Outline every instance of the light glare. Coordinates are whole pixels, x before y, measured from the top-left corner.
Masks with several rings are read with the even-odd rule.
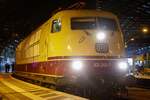
[[[146,33],[148,32],[148,28],[143,28],[143,32]]]
[[[83,66],[83,65],[81,61],[76,61],[72,62],[72,68],[75,70],[81,70]]]
[[[128,64],[125,62],[121,62],[118,64],[119,68],[119,69],[124,70],[126,70],[128,68]]]
[[[104,32],[100,32],[96,34],[98,35],[96,36],[98,40],[104,40],[106,38],[106,34]]]

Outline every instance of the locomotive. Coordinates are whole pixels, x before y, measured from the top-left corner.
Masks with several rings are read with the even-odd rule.
[[[19,44],[16,49],[16,56],[15,75],[17,76],[35,80],[45,83],[48,83],[58,87],[86,87],[94,86],[92,87],[99,86],[98,90],[101,90],[106,82],[111,84],[107,85],[111,87],[112,83],[116,83],[120,84],[119,82],[125,75],[127,71],[128,67],[124,52],[124,46],[123,35],[121,31],[118,19],[115,15],[109,12],[104,11],[90,10],[64,10],[56,13],[48,20],[38,28],[34,31]]]

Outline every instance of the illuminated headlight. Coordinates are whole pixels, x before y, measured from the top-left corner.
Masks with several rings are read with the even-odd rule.
[[[96,38],[99,40],[104,40],[106,38],[106,34],[103,32],[99,32],[98,34],[97,32]]]
[[[118,65],[119,69],[123,70],[127,70],[128,69],[128,65],[127,62],[119,62]]]
[[[82,69],[83,65],[84,64],[80,61],[73,61],[72,64],[72,68],[73,70],[77,70],[78,71]]]

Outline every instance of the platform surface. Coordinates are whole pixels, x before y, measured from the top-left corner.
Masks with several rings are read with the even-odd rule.
[[[2,100],[87,100],[87,99],[76,96],[62,92],[57,91],[55,90],[42,87],[35,85],[19,80],[12,77],[11,76],[10,74],[0,73],[0,100],[1,100],[2,97]]]
[[[136,75],[134,75],[135,78],[140,79],[149,79],[150,81],[150,75],[140,74]]]

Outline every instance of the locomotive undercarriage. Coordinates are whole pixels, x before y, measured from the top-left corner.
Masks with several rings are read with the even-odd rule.
[[[101,75],[101,77],[95,77],[98,75],[89,75],[84,77],[80,77],[72,76],[75,78],[65,77],[57,77],[43,76],[40,74],[36,74],[20,72],[17,72],[13,75],[16,77],[29,82],[40,85],[50,88],[51,88],[62,91],[77,95],[88,98],[90,98],[90,100],[100,100],[98,99],[107,100],[112,100],[121,99],[125,97],[126,98],[128,94],[127,91],[126,86],[125,88],[124,80],[122,80],[122,78],[111,75]]]
[[[59,85],[58,89],[77,95],[88,98],[90,98],[90,100],[100,100],[98,99],[106,100],[110,100],[123,99],[127,99],[128,93],[127,89],[126,88],[125,82],[123,81],[126,81],[122,78],[118,77],[113,77],[113,75],[106,75],[99,77],[94,76],[96,75],[90,75],[92,76],[85,77],[81,77],[73,79],[64,79],[58,81],[63,81],[67,80],[66,84],[67,83],[68,84],[63,85]],[[69,80],[69,83],[68,81]]]

